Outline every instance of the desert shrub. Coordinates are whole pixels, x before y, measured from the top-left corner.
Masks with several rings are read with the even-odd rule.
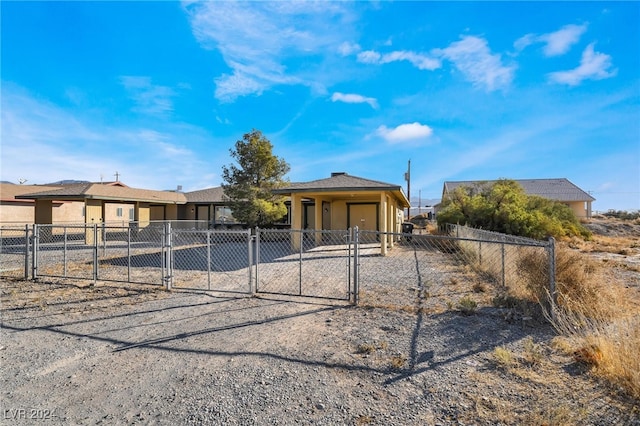
[[[459,224],[514,235],[542,239],[552,236],[556,238],[562,238],[572,236],[579,236],[583,238],[590,238],[591,234],[579,221],[571,209],[567,205],[537,196],[528,196],[519,184],[512,180],[499,180],[491,185],[485,184],[479,184],[473,187],[459,186],[448,198],[443,201],[443,209],[438,213],[437,220],[439,228],[447,223]]]
[[[499,346],[494,349],[493,354],[493,359],[498,366],[505,367],[512,367],[516,365],[517,361],[516,359],[510,350],[503,346]]]
[[[621,211],[611,210],[603,214],[604,216],[616,218],[626,220],[636,220],[640,219],[640,211],[628,212],[630,211]]]
[[[457,307],[463,314],[468,315],[474,314],[477,308],[477,302],[470,297],[469,296],[465,296],[459,300]]]

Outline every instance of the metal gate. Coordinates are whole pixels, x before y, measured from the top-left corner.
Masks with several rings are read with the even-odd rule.
[[[258,229],[256,233],[255,259],[256,257],[255,289],[257,293],[280,294],[342,300],[352,300],[354,292],[352,275],[354,244],[351,231],[307,230],[270,230]]]
[[[170,265],[171,287],[178,288],[252,294],[252,270],[253,260],[252,251],[253,239],[249,230],[234,231],[230,230],[219,231],[213,230],[175,230],[171,231],[171,250]]]

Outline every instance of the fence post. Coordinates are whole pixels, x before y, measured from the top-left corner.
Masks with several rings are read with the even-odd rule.
[[[25,224],[25,240],[24,263],[24,279],[28,281],[29,275],[29,262],[30,242],[29,225]]]
[[[352,228],[348,228],[346,237],[347,239],[347,288],[348,300],[351,301],[353,292],[351,277],[352,272],[351,267],[352,259],[351,261],[352,255],[352,242],[353,244]]]
[[[551,307],[551,316],[554,321],[555,319],[555,308],[557,305],[556,280],[556,276],[555,271],[556,267],[555,256],[555,237],[549,237],[547,249],[549,258],[549,291],[550,293],[552,306]]]
[[[63,228],[63,275],[66,279],[67,276],[68,270],[67,247],[67,228],[65,225]]]
[[[211,290],[211,231],[207,229],[206,233],[207,237],[207,286],[208,290]]]
[[[93,226],[93,279],[92,287],[96,284],[98,277],[98,243],[99,245],[98,238],[98,232],[97,223],[94,223]]]
[[[173,277],[172,270],[172,258],[173,254],[172,249],[172,243],[171,222],[164,223],[163,232],[163,239],[165,243],[164,264],[164,274],[163,278],[165,283],[166,290],[172,290],[172,281]]]
[[[251,230],[247,230],[248,242],[249,266],[249,291],[251,295],[255,295],[258,290],[259,271],[260,255],[260,229],[256,225],[255,231],[255,235],[251,235]],[[252,272],[255,265],[255,286],[252,277]],[[254,245],[255,247],[255,258],[253,257],[254,253]]]
[[[505,262],[505,250],[504,237],[503,235],[502,240],[503,240],[501,246],[501,254],[502,274],[502,284],[503,288],[507,288],[506,283]]]
[[[127,272],[128,282],[131,282],[131,243],[132,245],[131,236],[131,228],[130,223],[127,227]]]
[[[299,272],[298,276],[299,280],[299,295],[302,295],[302,259],[304,247],[304,231],[300,229],[299,233],[300,237],[299,238],[300,249],[299,254]]]
[[[354,254],[353,271],[354,289],[353,304],[357,305],[359,301],[359,230],[357,226],[353,227],[354,244],[354,248],[353,252]]]
[[[33,237],[32,249],[33,253],[32,258],[32,271],[31,275],[33,280],[37,279],[38,275],[37,268],[38,268],[39,234],[39,225],[33,224],[33,232],[32,239]]]

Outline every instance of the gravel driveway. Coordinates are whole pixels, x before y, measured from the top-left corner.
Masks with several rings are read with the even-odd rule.
[[[94,288],[61,283],[6,281],[2,282],[2,335],[0,355],[2,380],[2,424],[325,424],[377,424],[381,425],[452,424],[640,424],[637,407],[588,375],[582,366],[550,349],[551,329],[543,324],[506,320],[504,311],[482,302],[474,315],[463,315],[455,309],[419,309],[424,297],[411,288],[406,291],[416,300],[416,309],[356,307],[307,299],[241,298],[182,291],[165,292],[155,287],[98,283]],[[501,345],[514,355],[514,364],[508,367],[496,362],[494,350]],[[474,294],[461,283],[450,282],[452,294]]]

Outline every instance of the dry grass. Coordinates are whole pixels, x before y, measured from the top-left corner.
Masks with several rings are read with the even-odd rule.
[[[476,301],[474,300],[469,296],[465,296],[458,301],[457,307],[459,311],[466,315],[470,315],[474,314],[476,310],[478,305]]]
[[[397,355],[399,356],[393,356],[390,361],[390,365],[392,369],[398,370],[402,369],[405,365],[407,361],[407,358],[401,355]]]
[[[558,245],[556,249],[556,295],[555,300],[548,294],[546,277],[538,272],[544,260],[542,256],[530,256],[521,258],[520,266],[526,279],[522,281],[525,288],[509,289],[521,295],[527,293],[530,300],[537,300],[545,307],[546,315],[559,333],[567,338],[562,345],[562,350],[566,353],[573,355],[575,361],[588,365],[593,373],[604,378],[617,387],[625,390],[630,395],[640,401],[640,316],[637,290],[628,288],[613,279],[610,270],[587,255],[576,251],[565,245]]]

